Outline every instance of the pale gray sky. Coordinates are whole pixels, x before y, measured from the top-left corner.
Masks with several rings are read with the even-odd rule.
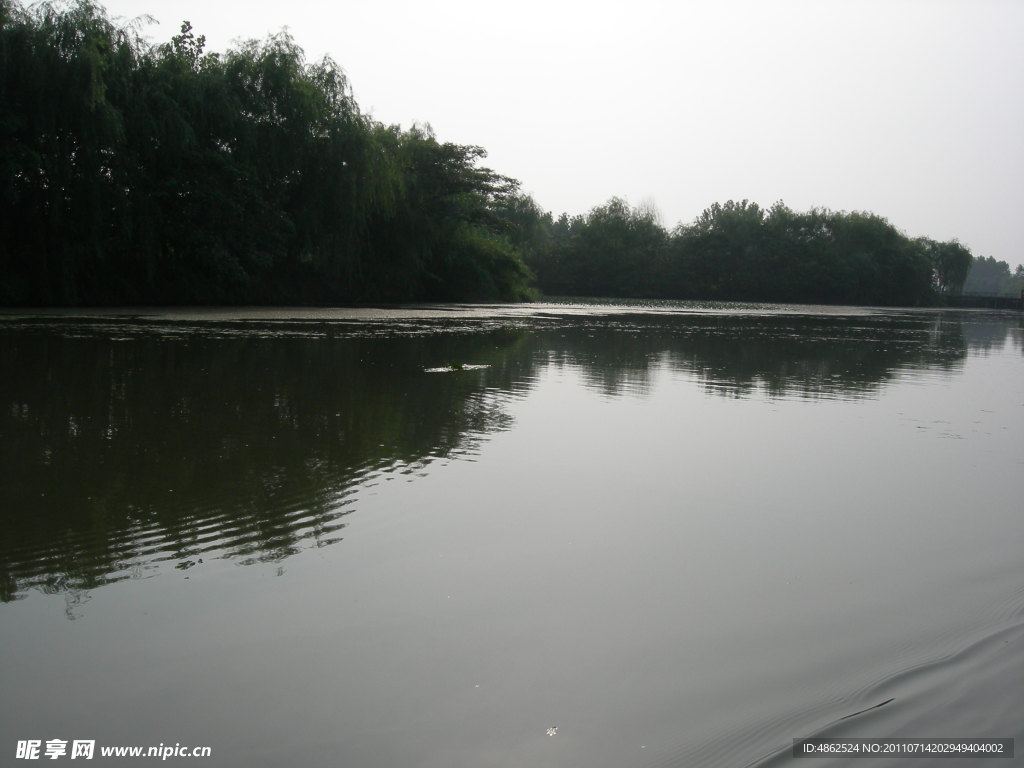
[[[637,0],[627,2],[527,0],[499,5],[478,0],[351,0],[334,4],[309,0],[110,0],[102,3],[113,17],[153,16],[158,22],[143,31],[153,42],[166,42],[186,18],[208,39],[207,50],[225,50],[235,38],[262,38],[286,26],[311,61],[329,54],[346,71],[361,109],[384,123],[430,122],[440,140],[482,145],[489,153],[488,166],[520,180],[541,206],[555,213],[581,213],[617,194],[635,204],[654,201],[667,227],[692,220],[712,202],[747,198],[767,207],[780,198],[795,209],[867,210],[884,216],[908,235],[961,240],[978,256],[993,256],[1014,266],[1024,261],[1024,3],[1019,0]]]

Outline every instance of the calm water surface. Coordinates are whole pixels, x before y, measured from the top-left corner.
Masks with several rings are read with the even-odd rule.
[[[269,310],[0,315],[0,686],[0,764],[12,764],[19,739],[94,739],[97,745],[210,746],[209,766],[496,767],[745,766],[787,764],[792,739],[813,734],[870,737],[1014,737],[1024,753],[1024,336],[1019,313],[884,311],[801,307],[547,305],[340,310]]]

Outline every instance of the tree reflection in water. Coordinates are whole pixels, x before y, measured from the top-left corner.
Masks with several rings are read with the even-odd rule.
[[[378,477],[415,479],[434,462],[472,454],[485,435],[511,427],[506,400],[527,394],[547,367],[571,367],[606,396],[644,396],[654,371],[664,367],[691,377],[715,397],[868,398],[905,367],[954,371],[971,348],[982,349],[1005,340],[1010,327],[1002,321],[965,329],[955,315],[916,313],[859,316],[690,314],[547,315],[505,322],[425,319],[408,322],[141,322],[137,319],[9,320],[0,325],[0,345],[7,372],[0,382],[0,484],[5,496],[0,551],[0,598],[13,601],[32,588],[69,595],[69,616],[75,616],[90,589],[171,566],[183,570],[219,556],[243,563],[279,561],[308,548],[338,543],[361,488]]]

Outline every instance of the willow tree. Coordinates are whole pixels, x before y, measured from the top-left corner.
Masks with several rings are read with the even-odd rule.
[[[118,105],[125,100],[144,47],[132,32],[113,25],[98,6],[84,0],[61,9],[51,4],[34,5],[28,12],[9,0],[0,0],[0,58],[3,72],[0,88],[0,232],[3,242],[4,299],[9,302],[33,299],[49,302],[76,302],[83,287],[96,289],[97,276],[104,272],[107,244],[122,228],[120,201],[126,158],[123,152],[125,130],[124,114]]]
[[[10,0],[0,0],[0,174],[2,303],[324,301],[417,297],[509,297],[523,293],[529,275],[500,228],[493,207],[516,183],[479,165],[483,149],[440,142],[421,130],[387,129],[361,113],[342,70],[329,58],[311,64],[288,33],[246,42],[222,54],[205,52],[205,40],[186,21],[168,43],[152,47],[110,21],[100,7],[86,0],[23,7]]]
[[[957,294],[962,292],[973,262],[973,256],[970,250],[957,241],[939,242],[924,237],[914,240],[931,261],[933,272],[933,284],[938,292],[944,294]]]
[[[511,300],[529,297],[530,273],[507,237],[507,223],[502,214],[503,205],[515,194],[519,183],[479,164],[487,155],[481,147],[438,141],[429,126],[415,126],[405,132],[394,126],[379,129],[377,136],[397,164],[400,181],[393,208],[375,215],[369,241],[374,257],[372,274],[368,275],[368,294],[379,296],[389,292],[404,300],[502,299]]]

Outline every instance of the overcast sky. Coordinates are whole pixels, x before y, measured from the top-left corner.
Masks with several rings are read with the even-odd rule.
[[[352,0],[336,3],[295,0],[108,0],[102,3],[115,18],[150,14],[159,22],[142,29],[151,42],[167,42],[186,18],[208,39],[207,51],[223,51],[237,39],[265,37],[286,27],[311,61],[328,54],[345,70],[361,108],[383,123],[429,122],[440,140],[484,146],[490,168],[520,180],[542,207],[555,213],[582,213],[614,196],[656,205],[665,227],[692,221],[712,202],[747,198],[766,207],[780,199],[800,212],[815,206],[878,213],[909,235],[961,240],[977,256],[993,256],[1014,266],[1024,261],[1024,3],[1019,0],[697,0],[608,2],[439,0]]]

